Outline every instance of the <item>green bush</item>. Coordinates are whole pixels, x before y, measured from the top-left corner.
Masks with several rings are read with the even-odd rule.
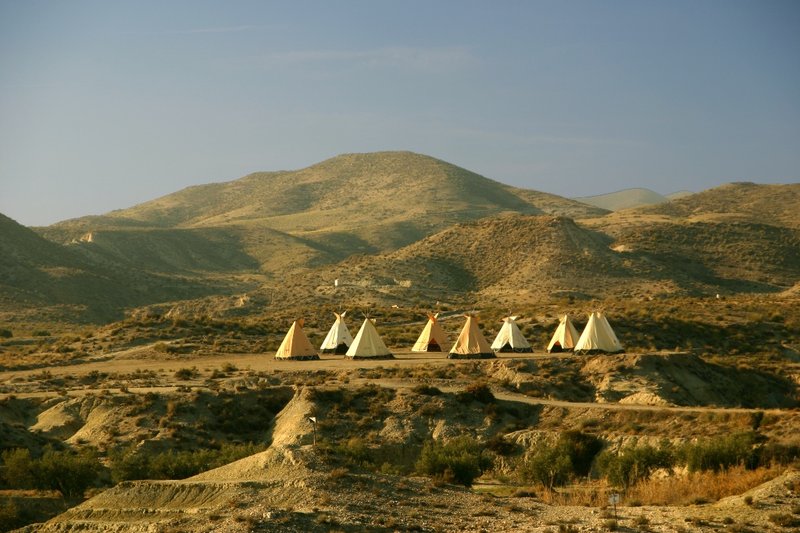
[[[94,451],[87,449],[77,453],[68,451],[60,452],[47,448],[38,465],[37,484],[42,489],[58,490],[66,498],[72,498],[81,497],[85,491],[97,481],[103,469]]]
[[[574,476],[574,468],[569,454],[563,449],[556,446],[544,446],[538,450],[525,462],[520,470],[520,474],[525,481],[530,481],[539,483],[550,488],[566,484]]]
[[[449,482],[459,483],[469,487],[475,479],[485,470],[491,466],[491,462],[484,454],[483,446],[474,439],[468,436],[463,436],[445,443],[434,441],[427,441],[424,445],[419,459],[416,464],[416,469],[419,473]]]
[[[616,453],[604,452],[599,455],[595,463],[600,475],[606,477],[610,483],[616,486],[627,487],[641,480],[647,479],[653,471],[659,468],[671,468],[675,463],[675,458],[670,448],[666,444],[658,448],[648,445],[641,446],[628,446],[621,449]]]
[[[37,459],[32,457],[27,449],[17,449],[5,451],[2,455],[3,465],[2,477],[6,486],[18,489],[29,489],[34,488],[59,491],[65,498],[73,498],[82,496],[83,492],[97,481],[103,469],[94,451],[88,449],[78,453],[70,451],[57,451],[50,448],[46,448],[42,457]]]
[[[11,330],[7,329],[0,328],[0,338],[12,338],[13,334]]]
[[[756,439],[755,433],[749,432],[736,434],[715,439],[710,439],[686,445],[682,452],[687,466],[690,472],[711,470],[717,472],[733,466],[743,465],[750,469],[758,466],[758,455],[754,446]]]
[[[4,486],[17,489],[31,489],[36,488],[35,468],[34,459],[32,458],[29,449],[13,449],[4,451],[0,457],[2,460],[3,466],[0,472],[0,479],[2,479]]]
[[[458,392],[456,396],[457,400],[463,403],[470,403],[473,401],[477,401],[486,404],[494,403],[496,400],[488,385],[484,381],[473,383],[467,386],[464,391]]]
[[[538,448],[528,459],[521,468],[520,473],[524,480],[537,482],[549,487],[564,485],[576,476],[585,476],[589,474],[593,460],[602,447],[602,442],[597,436],[576,431],[568,431],[560,434],[558,440],[552,445],[545,445]]]
[[[115,450],[109,454],[111,475],[114,482],[139,479],[183,479],[257,453],[265,449],[260,445],[250,443],[246,444],[224,444],[218,449],[211,448],[188,451],[178,451],[170,450],[162,452],[150,453],[137,449],[133,446]]]

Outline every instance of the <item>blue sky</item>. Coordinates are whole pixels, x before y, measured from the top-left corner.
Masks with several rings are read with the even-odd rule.
[[[0,211],[28,226],[130,206],[194,184],[232,180],[254,171],[302,168],[340,153],[406,149],[431,155],[506,183],[568,196],[599,194],[630,187],[646,187],[664,193],[685,189],[697,191],[731,181],[786,183],[800,180],[800,2],[767,0],[619,1],[252,1],[44,1],[0,0]]]

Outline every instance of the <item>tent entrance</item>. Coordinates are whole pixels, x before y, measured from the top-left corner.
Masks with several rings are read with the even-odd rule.
[[[443,351],[441,347],[435,340],[431,340],[428,344],[426,350],[428,352],[441,352]]]

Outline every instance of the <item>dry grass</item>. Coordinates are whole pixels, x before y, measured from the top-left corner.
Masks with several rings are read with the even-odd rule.
[[[719,473],[705,472],[644,481],[630,488],[624,496],[623,505],[636,506],[644,505],[673,506],[713,502],[729,496],[741,494],[778,476],[782,471],[780,467],[762,468],[754,470],[748,470],[743,467],[736,467]],[[552,505],[569,506],[604,507],[608,505],[609,495],[618,491],[604,480],[581,483],[556,490],[549,489],[543,486],[537,486],[535,492],[542,502]]]
[[[544,486],[537,487],[536,492],[542,502],[552,505],[556,505],[596,507],[605,507],[608,503],[609,494],[616,491],[604,480],[599,481],[578,484],[557,490],[550,489]]]
[[[626,495],[626,503],[634,501],[646,505],[681,505],[712,502],[728,496],[737,495],[747,491],[778,476],[781,472],[781,467],[761,468],[754,470],[748,470],[740,466],[720,472],[699,472],[680,477],[674,476],[662,479],[653,479],[639,483],[631,488]]]

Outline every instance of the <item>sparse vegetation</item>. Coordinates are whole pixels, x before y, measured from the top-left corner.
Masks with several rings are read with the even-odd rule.
[[[484,454],[484,447],[471,437],[463,436],[444,443],[433,441],[429,441],[425,443],[416,466],[418,472],[449,483],[454,482],[467,486],[471,486],[473,481],[485,470],[491,466],[490,460]]]

